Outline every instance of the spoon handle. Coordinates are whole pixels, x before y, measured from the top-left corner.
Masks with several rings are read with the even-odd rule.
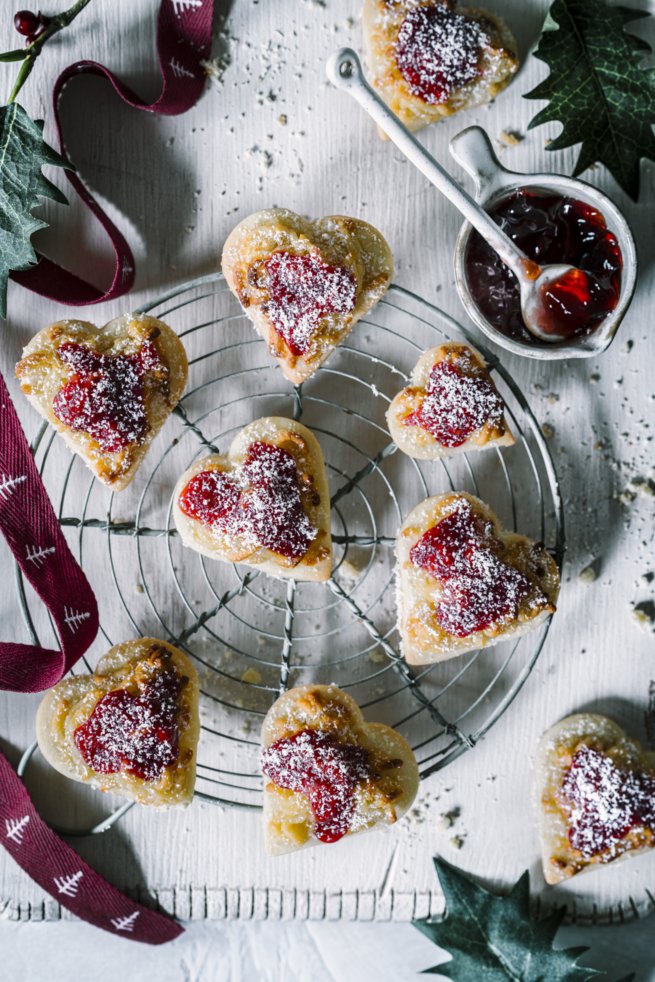
[[[366,81],[358,55],[352,49],[344,48],[335,53],[327,62],[326,70],[329,79],[334,85],[350,94],[382,129],[413,165],[422,172],[427,179],[443,193],[491,246],[522,282],[526,277],[526,264],[530,263],[526,256],[502,230],[468,192],[461,188],[451,176],[424,148],[399,120]]]

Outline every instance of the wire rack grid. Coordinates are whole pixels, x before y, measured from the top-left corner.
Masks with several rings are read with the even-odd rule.
[[[543,436],[519,387],[500,363],[448,315],[395,284],[309,382],[294,388],[286,382],[218,273],[183,284],[143,308],[176,328],[189,353],[190,381],[171,422],[151,449],[132,486],[119,497],[99,486],[77,458],[69,456],[44,423],[32,447],[42,475],[58,507],[58,519],[100,599],[101,635],[84,662],[89,672],[106,647],[130,636],[160,636],[178,645],[194,659],[201,673],[202,728],[196,796],[219,804],[253,808],[261,807],[261,781],[258,766],[258,725],[273,701],[291,685],[334,681],[357,699],[368,718],[390,723],[411,741],[423,779],[475,746],[510,705],[530,673],[547,637],[548,623],[531,635],[437,665],[411,670],[398,651],[393,581],[395,532],[409,510],[424,497],[449,490],[468,490],[489,502],[505,525],[545,543],[561,567],[564,548],[562,504],[554,468]],[[172,490],[179,474],[200,456],[226,450],[234,434],[254,417],[283,414],[305,422],[316,434],[323,448],[330,483],[335,560],[332,578],[325,584],[276,580],[253,568],[216,562],[183,548],[172,519]],[[400,453],[389,438],[383,413],[424,349],[458,336],[473,342],[484,355],[506,404],[516,446],[437,461],[414,461]],[[36,644],[45,631],[54,631],[16,567],[18,593],[26,624]],[[107,819],[67,834],[104,832],[131,806],[123,805]],[[23,773],[35,747],[31,745],[20,764]]]

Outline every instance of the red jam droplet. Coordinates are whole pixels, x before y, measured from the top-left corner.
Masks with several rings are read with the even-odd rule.
[[[409,11],[401,25],[394,48],[396,63],[412,94],[431,104],[439,104],[447,101],[453,91],[473,81],[480,76],[480,50],[487,40],[481,25],[478,21],[452,11],[447,3],[430,6],[418,6]]]
[[[307,352],[325,317],[337,314],[348,315],[355,306],[357,288],[354,274],[346,268],[331,266],[325,263],[316,251],[299,256],[286,252],[275,252],[265,264],[265,285],[268,292],[268,299],[262,306],[277,331],[294,355],[301,356]]]
[[[84,432],[97,441],[104,453],[119,452],[131,444],[141,442],[148,428],[144,397],[144,377],[147,372],[162,366],[153,343],[148,340],[137,354],[109,356],[97,353],[87,346],[73,342],[65,342],[57,350],[58,357],[72,372],[53,400],[53,411],[58,419],[73,430]]]
[[[573,848],[581,852],[586,859],[612,848],[636,826],[645,826],[655,832],[655,775],[621,771],[607,755],[582,745],[574,754],[570,767],[562,785],[562,792],[571,806],[569,840]]]
[[[503,402],[489,379],[482,376],[470,376],[463,373],[453,364],[441,360],[432,368],[426,389],[426,396],[418,409],[405,418],[404,425],[420,426],[427,430],[445,447],[460,447],[474,431],[480,429],[487,421],[497,425],[503,417]]]
[[[562,278],[543,291],[548,322],[541,327],[566,338],[586,336],[593,332],[618,303],[621,285],[622,257],[616,237],[607,227],[603,215],[593,207],[579,200],[551,195],[523,188],[514,192],[491,208],[488,213],[530,259],[541,265],[568,263],[584,273]],[[477,232],[472,232],[465,259],[466,278],[473,300],[488,322],[507,337],[533,345],[552,343],[538,340],[526,329],[521,315],[520,292],[516,278]]]
[[[337,841],[350,831],[355,810],[355,790],[358,784],[369,779],[372,774],[369,753],[360,746],[340,743],[329,733],[307,729],[287,738],[280,739],[262,752],[262,771],[278,787],[307,794],[316,823],[314,834],[322,842],[329,843]]]
[[[300,560],[305,554],[318,533],[304,512],[296,462],[292,454],[279,447],[261,442],[251,443],[242,467],[230,474],[214,470],[202,471],[191,479],[179,496],[179,505],[184,514],[211,527],[220,533],[235,536],[246,536],[254,548],[263,547],[290,559]]]
[[[495,551],[499,546],[490,523],[473,514],[469,505],[463,505],[425,532],[410,551],[410,560],[414,565],[426,570],[440,582],[441,595],[435,609],[435,616],[441,627],[454,637],[465,637],[485,629],[503,620],[516,618],[521,600],[531,591],[530,581],[518,570],[498,558]]]
[[[97,773],[108,774],[124,771],[142,780],[157,781],[164,768],[176,762],[179,751],[178,697],[186,681],[176,671],[166,671],[155,676],[141,687],[137,696],[124,689],[113,690],[100,699],[88,720],[76,729],[74,735],[75,743],[87,765]]]

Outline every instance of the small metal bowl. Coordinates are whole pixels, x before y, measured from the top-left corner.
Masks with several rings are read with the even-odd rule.
[[[465,259],[472,228],[468,222],[463,223],[455,246],[454,263],[457,288],[466,311],[484,334],[498,345],[519,355],[544,360],[593,357],[608,349],[633,297],[637,275],[637,258],[634,240],[626,219],[611,199],[586,182],[560,175],[542,173],[526,174],[510,171],[501,165],[484,130],[475,126],[461,131],[450,141],[450,153],[475,180],[477,201],[485,208],[489,208],[512,192],[526,187],[581,200],[599,210],[603,215],[609,229],[617,238],[623,259],[620,297],[617,305],[590,335],[550,344],[511,339],[489,323],[472,298],[466,276]]]

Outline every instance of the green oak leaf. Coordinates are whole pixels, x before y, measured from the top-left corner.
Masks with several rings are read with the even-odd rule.
[[[550,102],[530,122],[529,129],[554,120],[562,123],[562,132],[549,144],[548,149],[555,150],[581,144],[574,172],[575,177],[596,162],[603,163],[623,189],[636,201],[639,194],[641,157],[655,161],[655,138],[652,127],[655,122],[655,69],[642,67],[643,56],[652,50],[649,44],[624,30],[625,23],[649,16],[646,11],[633,10],[622,6],[610,6],[600,0],[553,0],[534,55],[550,67],[550,75],[524,97],[531,99],[546,99]]]
[[[67,203],[63,193],[42,175],[42,167],[47,164],[62,167],[71,167],[69,163],[43,141],[43,121],[34,121],[20,105],[13,103],[0,108],[0,317],[6,317],[6,296],[9,273],[13,270],[24,270],[36,264],[38,258],[31,241],[33,233],[46,226],[46,222],[32,214],[41,197],[51,198],[61,203]]]
[[[505,897],[497,897],[479,885],[467,875],[439,858],[435,858],[434,863],[446,901],[446,915],[444,920],[435,923],[426,919],[413,921],[413,925],[437,945],[447,950],[452,956],[452,960],[429,969],[424,974],[439,974],[461,982],[582,982],[600,975],[596,970],[579,966],[577,960],[588,948],[554,950],[552,945],[564,914],[563,908],[539,920],[530,918],[529,873],[525,872]]]

